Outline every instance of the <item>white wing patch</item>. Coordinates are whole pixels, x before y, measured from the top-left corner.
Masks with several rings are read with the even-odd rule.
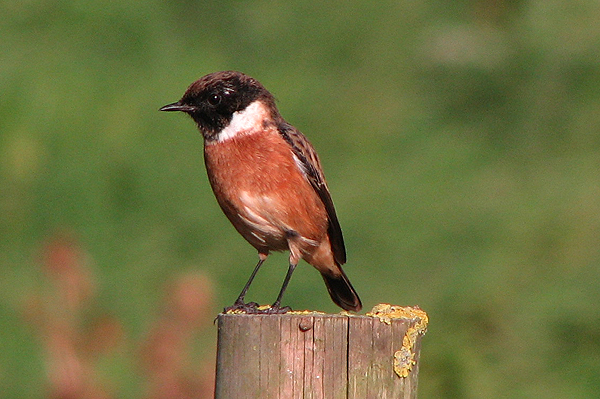
[[[298,167],[305,177],[307,176],[307,172],[306,167],[300,160],[294,152],[293,154],[293,158],[297,167]]]

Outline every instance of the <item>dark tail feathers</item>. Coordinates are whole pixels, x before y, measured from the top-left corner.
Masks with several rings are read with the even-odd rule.
[[[362,304],[358,296],[347,277],[341,268],[339,269],[341,274],[337,276],[322,274],[329,293],[334,303],[346,310],[358,312],[362,309]]]

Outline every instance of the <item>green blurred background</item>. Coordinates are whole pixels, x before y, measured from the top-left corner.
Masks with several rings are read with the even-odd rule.
[[[41,338],[23,310],[30,294],[49,291],[39,255],[50,238],[65,230],[85,253],[95,280],[94,303],[81,322],[106,312],[120,321],[126,341],[94,363],[95,372],[117,397],[145,397],[136,346],[148,333],[164,298],[163,286],[182,273],[200,272],[212,282],[211,317],[234,300],[256,261],[255,251],[234,231],[219,209],[208,184],[203,166],[201,137],[189,117],[158,112],[158,107],[177,100],[192,81],[215,70],[236,69],[258,78],[277,98],[282,115],[307,135],[319,151],[345,235],[349,262],[345,268],[367,309],[380,302],[420,306],[430,314],[430,327],[423,343],[419,388],[421,398],[596,398],[600,389],[600,18],[600,3],[593,0],[521,0],[330,2],[208,1],[63,1],[23,0],[0,2],[0,343],[0,389],[2,398],[39,398],[48,396],[48,357]],[[295,308],[337,312],[317,272],[304,264],[295,274],[284,301]],[[247,298],[266,304],[273,300],[286,271],[286,255],[275,255],[267,262]],[[191,346],[211,371],[216,329],[209,321]]]

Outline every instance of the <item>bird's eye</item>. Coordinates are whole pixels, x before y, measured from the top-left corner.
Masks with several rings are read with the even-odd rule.
[[[222,99],[220,95],[218,94],[212,94],[208,99],[208,103],[213,106],[216,106],[220,104]]]

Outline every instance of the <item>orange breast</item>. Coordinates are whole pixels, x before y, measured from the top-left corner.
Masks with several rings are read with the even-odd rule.
[[[287,238],[292,234],[298,234],[306,245],[305,252],[311,252],[308,247],[317,245],[327,238],[327,215],[323,204],[296,164],[290,147],[273,127],[259,133],[240,135],[222,142],[210,142],[205,145],[205,161],[210,182],[221,208],[239,232],[257,249],[264,252],[288,249]]]

